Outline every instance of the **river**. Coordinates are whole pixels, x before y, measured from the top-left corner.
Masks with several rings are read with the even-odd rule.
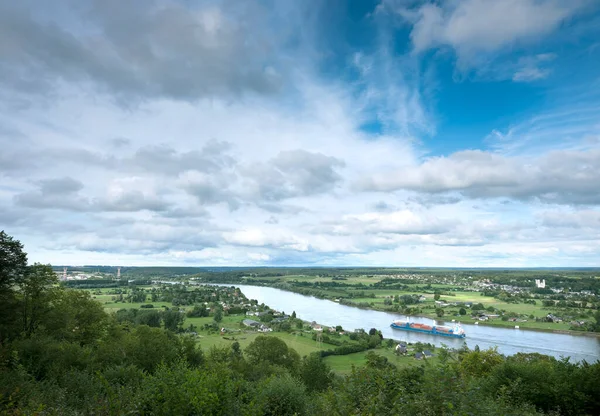
[[[240,288],[246,297],[265,304],[274,309],[291,314],[294,310],[298,317],[306,321],[315,321],[322,325],[331,326],[340,325],[347,330],[376,328],[381,330],[384,337],[406,342],[428,342],[440,347],[442,343],[452,348],[460,348],[466,342],[471,349],[477,345],[482,349],[496,346],[501,354],[510,355],[520,352],[535,352],[556,357],[571,357],[572,362],[584,360],[591,362],[600,361],[600,337],[564,334],[469,324],[463,324],[467,337],[466,339],[456,339],[392,329],[389,325],[392,321],[406,319],[406,316],[400,314],[361,309],[343,305],[330,301],[273,288],[245,285],[234,285]],[[424,318],[410,317],[410,321],[432,323],[432,319]],[[440,325],[445,321],[435,321]]]

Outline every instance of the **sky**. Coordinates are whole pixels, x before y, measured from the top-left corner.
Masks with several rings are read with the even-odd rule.
[[[30,261],[66,265],[279,266],[600,267],[600,3],[595,0],[453,0],[304,1],[288,0],[61,0],[52,2],[0,0],[0,229],[24,243]]]

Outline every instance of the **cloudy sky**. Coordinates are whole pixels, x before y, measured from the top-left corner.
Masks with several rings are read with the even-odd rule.
[[[595,0],[380,0],[376,1],[216,0],[65,0],[49,2],[0,0],[0,228],[24,242],[30,260],[59,264],[164,265],[217,265],[560,266],[600,266],[600,4]]]

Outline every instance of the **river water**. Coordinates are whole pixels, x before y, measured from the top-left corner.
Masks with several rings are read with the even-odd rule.
[[[295,311],[298,317],[306,321],[315,321],[322,325],[331,326],[341,325],[346,330],[377,328],[382,331],[384,337],[406,342],[428,342],[440,347],[442,343],[452,348],[460,348],[466,342],[469,348],[474,348],[477,344],[482,350],[496,346],[501,354],[510,355],[520,352],[535,352],[556,357],[571,357],[571,361],[582,361],[595,362],[600,359],[600,337],[563,334],[468,324],[462,324],[467,336],[466,339],[457,339],[392,329],[389,325],[395,320],[408,319],[404,315],[393,313],[361,309],[343,305],[330,301],[273,288],[244,285],[234,285],[240,288],[246,297],[265,304],[274,309],[290,314]],[[409,317],[411,321],[432,324],[433,320],[426,318]],[[434,321],[438,324],[452,325],[452,322]]]

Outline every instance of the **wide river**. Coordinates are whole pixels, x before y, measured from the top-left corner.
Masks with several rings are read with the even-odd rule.
[[[265,304],[274,309],[291,314],[294,310],[298,317],[306,321],[315,321],[322,325],[331,326],[340,325],[347,330],[376,328],[381,330],[385,338],[390,338],[401,341],[414,342],[418,341],[431,343],[439,346],[443,343],[452,348],[459,348],[466,342],[471,349],[477,345],[482,349],[497,346],[500,353],[510,355],[520,352],[536,352],[557,357],[571,357],[571,361],[582,361],[595,362],[600,359],[600,337],[563,334],[468,324],[462,324],[467,336],[466,339],[456,339],[391,329],[389,325],[393,320],[406,319],[405,315],[354,308],[330,301],[273,288],[244,285],[234,285],[240,288],[246,297]],[[411,317],[410,321],[432,323],[432,319]],[[440,325],[445,321],[435,321]],[[444,322],[450,326],[452,322]]]

